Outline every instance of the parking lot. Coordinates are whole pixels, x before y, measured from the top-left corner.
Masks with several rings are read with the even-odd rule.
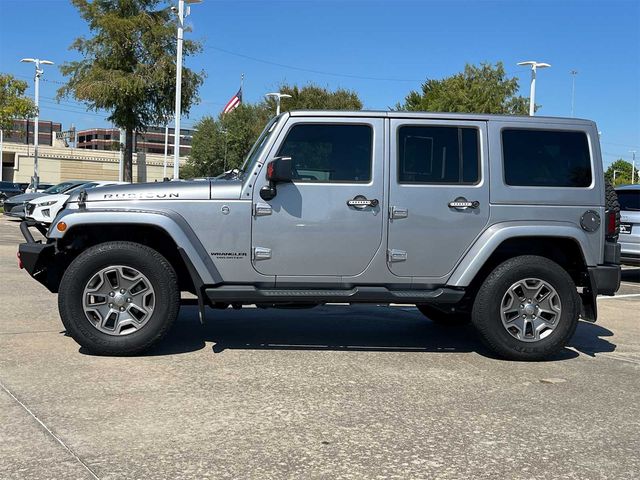
[[[482,347],[471,327],[443,328],[429,322],[412,306],[326,306],[308,310],[208,310],[206,326],[200,326],[195,307],[183,306],[178,321],[167,339],[148,355],[134,358],[109,358],[86,355],[64,331],[58,316],[56,297],[15,266],[16,245],[20,240],[18,223],[1,218],[0,233],[0,478],[101,478],[235,478],[275,479],[290,478],[415,479],[419,478],[632,479],[640,475],[640,269],[625,268],[619,297],[599,300],[600,320],[595,324],[581,322],[570,346],[553,360],[534,364],[496,360]]]

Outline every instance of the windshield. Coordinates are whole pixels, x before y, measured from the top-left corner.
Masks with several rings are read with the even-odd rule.
[[[43,191],[45,192],[42,193],[49,194],[57,194],[62,193],[75,186],[78,185],[77,182],[63,182],[61,183],[53,186]]]
[[[640,190],[617,190],[617,194],[620,205],[621,211],[640,211]]]
[[[281,117],[274,117],[267,125],[257,140],[254,144],[247,157],[241,169],[242,172],[247,172],[252,169],[255,163],[262,153],[263,149],[271,135],[275,129],[275,125],[277,120]]]
[[[96,183],[87,183],[75,187],[71,189],[64,192],[65,194],[72,195],[79,192],[80,190],[93,188],[99,185]]]

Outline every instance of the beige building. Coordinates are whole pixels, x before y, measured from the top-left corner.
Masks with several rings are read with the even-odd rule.
[[[66,180],[76,179],[97,180],[118,180],[119,164],[119,152],[113,151],[78,149],[66,147],[60,142],[56,141],[53,146],[39,146],[39,172],[40,182],[54,184]],[[22,143],[4,142],[3,147],[1,180],[19,182],[29,182],[33,173],[33,146]],[[135,182],[145,182],[161,181],[163,177],[163,165],[164,155],[156,154],[133,154],[133,177]],[[167,162],[167,176],[172,177],[173,167],[173,156],[169,156]],[[180,157],[180,164],[184,165],[187,157]]]

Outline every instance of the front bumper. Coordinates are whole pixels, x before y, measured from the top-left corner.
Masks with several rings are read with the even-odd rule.
[[[35,240],[28,228],[35,227],[41,231],[42,226],[38,225],[33,222],[23,221],[20,226],[21,231],[27,242],[18,245],[18,255],[21,268],[25,269],[31,276],[50,290],[55,293],[57,289],[58,270],[55,266],[54,258],[56,251],[55,243],[44,243]]]

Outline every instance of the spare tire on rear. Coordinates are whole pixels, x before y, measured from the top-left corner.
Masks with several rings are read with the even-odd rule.
[[[620,226],[620,206],[616,192],[614,188],[609,181],[605,181],[605,205],[606,213],[612,212],[615,216],[615,229],[613,234],[608,234],[606,238],[609,241],[615,242],[618,238]]]

